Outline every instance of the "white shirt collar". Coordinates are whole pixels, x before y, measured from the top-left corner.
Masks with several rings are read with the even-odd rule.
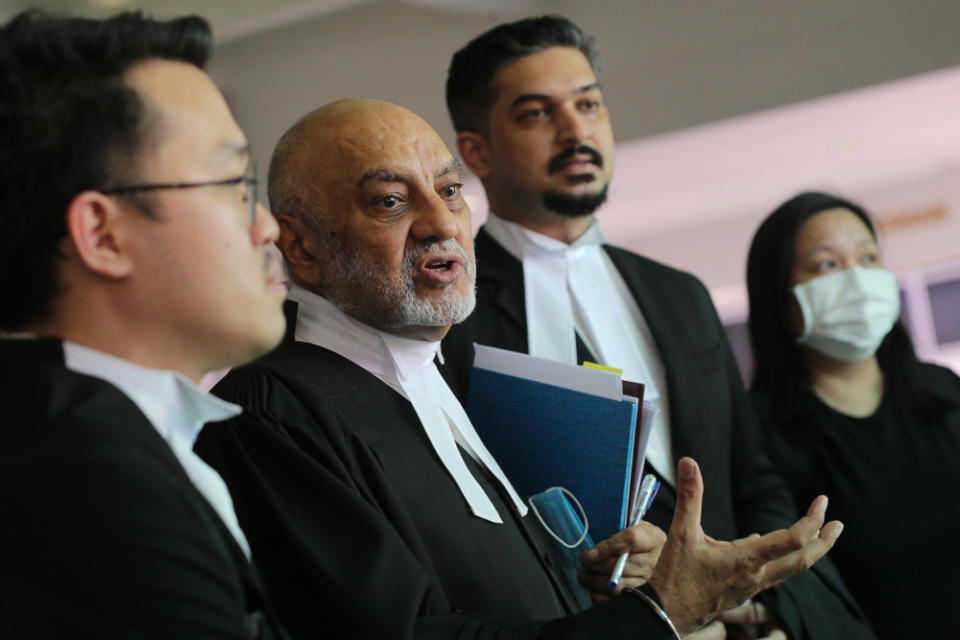
[[[327,348],[373,374],[411,403],[435,452],[457,485],[474,514],[489,521],[500,523],[502,519],[491,501],[465,464],[458,448],[458,443],[494,476],[506,490],[518,512],[524,516],[527,508],[477,434],[462,407],[436,368],[433,357],[441,357],[440,343],[405,338],[375,329],[349,316],[329,301],[296,285],[291,285],[289,298],[299,303],[295,340]]]
[[[519,260],[523,262],[524,256],[536,251],[564,251],[581,249],[586,247],[606,244],[606,239],[595,218],[587,230],[572,243],[568,244],[499,217],[491,210],[484,225],[485,230],[502,246],[512,255]]]
[[[225,420],[241,413],[240,407],[204,392],[182,375],[174,371],[153,369],[74,343],[63,341],[65,365],[68,369],[105,380],[121,390],[141,411],[169,446],[194,485],[216,511],[245,554],[250,557],[249,545],[239,525],[228,490],[219,474],[191,450],[205,423]]]
[[[164,437],[180,439],[192,446],[205,423],[225,420],[241,413],[240,407],[204,392],[180,373],[143,367],[112,355],[64,340],[64,353],[66,365],[69,369],[106,380],[123,391],[140,409]]]
[[[375,329],[346,314],[328,300],[295,284],[291,284],[288,297],[298,303],[297,322],[294,336],[296,341],[306,342],[324,347],[351,361],[382,379],[388,378],[393,389],[406,380],[416,377],[425,366],[431,365],[435,357],[442,359],[439,341],[433,342],[405,338]]]
[[[602,246],[606,241],[595,218],[584,233],[572,243],[567,244],[499,217],[492,210],[484,226],[490,236],[523,265],[524,297],[528,350],[531,355],[577,364],[576,339],[577,332],[600,362],[625,370],[625,378],[645,384],[645,396],[658,410],[653,426],[649,456],[650,461],[673,486],[674,470],[669,432],[669,406],[660,400],[666,393],[665,371],[650,330],[626,284]]]

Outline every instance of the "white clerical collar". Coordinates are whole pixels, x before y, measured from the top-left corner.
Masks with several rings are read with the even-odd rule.
[[[567,244],[499,217],[491,211],[484,227],[491,236],[523,265],[524,301],[528,353],[539,357],[577,364],[577,334],[600,362],[624,370],[625,379],[645,384],[644,398],[658,408],[647,456],[650,462],[673,486],[674,476],[668,419],[668,404],[659,401],[666,391],[665,372],[654,341],[644,318],[626,284],[602,246],[605,239],[595,218],[584,233],[572,243]]]
[[[170,447],[190,479],[219,515],[246,554],[250,555],[248,544],[239,526],[229,493],[219,474],[194,453],[192,448],[204,424],[228,419],[240,414],[242,408],[203,391],[180,373],[144,367],[115,356],[71,342],[63,341],[65,365],[68,369],[105,380],[121,390],[140,410]]]
[[[306,342],[326,348],[349,360],[383,380],[403,395],[402,384],[420,378],[425,368],[432,367],[434,358],[439,358],[443,362],[439,341],[434,342],[406,338],[375,329],[346,314],[330,301],[295,284],[291,284],[288,297],[298,303],[297,320],[294,337],[296,341]]]
[[[546,251],[564,251],[581,249],[585,247],[605,244],[606,240],[595,218],[586,231],[572,243],[565,243],[538,232],[499,217],[491,209],[483,228],[502,246],[512,255],[521,261],[532,252],[539,250]]]
[[[243,410],[238,406],[204,392],[180,373],[167,370],[159,370],[141,366],[120,358],[74,343],[63,341],[66,368],[106,380],[123,391],[141,410],[149,420],[167,440],[174,439],[182,440],[192,446],[205,423],[225,420],[240,414]]]
[[[298,303],[297,318],[294,336],[295,340],[321,346],[338,354],[377,376],[399,381],[398,368],[386,346],[381,332],[349,316],[326,299],[295,284],[290,283],[288,298]]]
[[[291,285],[288,297],[298,303],[297,322],[294,335],[295,339],[329,349],[373,374],[411,403],[436,453],[456,483],[473,513],[479,517],[499,523],[502,519],[487,495],[467,468],[457,447],[457,442],[472,455],[497,479],[510,496],[520,514],[525,515],[526,507],[476,433],[461,405],[440,375],[434,363],[435,356],[441,358],[440,343],[406,338],[378,330],[351,317],[327,300],[296,285]]]

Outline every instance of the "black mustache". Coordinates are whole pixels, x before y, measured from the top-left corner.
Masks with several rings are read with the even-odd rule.
[[[576,147],[571,147],[563,151],[552,158],[549,163],[548,170],[550,174],[560,171],[567,162],[575,156],[580,154],[589,155],[592,163],[599,167],[603,168],[603,159],[601,154],[591,147],[584,145]]]

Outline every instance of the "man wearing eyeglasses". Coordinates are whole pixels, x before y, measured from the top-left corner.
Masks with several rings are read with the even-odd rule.
[[[256,203],[255,176],[244,137],[221,95],[201,69],[209,53],[210,30],[200,17],[157,22],[130,13],[104,21],[55,19],[27,12],[0,29],[0,224],[0,331],[0,497],[4,516],[0,534],[0,624],[4,637],[283,638],[249,559],[250,550],[221,477],[191,452],[201,425],[237,415],[239,408],[202,393],[194,384],[208,371],[248,361],[276,346],[284,331],[282,274],[266,248],[279,235],[275,219]]]

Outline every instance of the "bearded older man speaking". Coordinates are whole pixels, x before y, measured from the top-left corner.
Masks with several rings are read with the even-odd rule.
[[[283,620],[296,636],[387,638],[676,638],[667,616],[683,634],[770,584],[810,565],[827,551],[841,530],[838,523],[822,527],[825,498],[791,529],[725,544],[705,539],[699,525],[702,480],[692,459],[680,461],[680,499],[670,537],[648,523],[624,530],[585,554],[585,581],[604,601],[577,615],[543,555],[544,533],[486,448],[436,366],[441,337],[473,310],[475,272],[469,210],[460,192],[461,168],[437,135],[419,116],[393,104],[370,100],[352,100],[331,104],[304,117],[279,141],[270,169],[270,201],[281,227],[280,244],[292,282],[288,338],[276,353],[228,375],[214,391],[246,407],[242,417],[206,428],[196,448],[228,481],[239,517]],[[602,586],[618,554],[632,551],[625,592],[617,595]]]

